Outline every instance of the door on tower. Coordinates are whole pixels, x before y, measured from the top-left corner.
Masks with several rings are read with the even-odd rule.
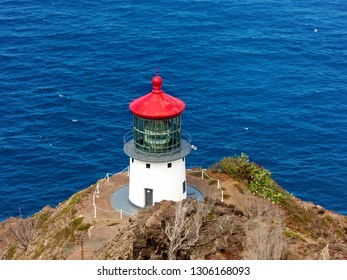
[[[145,188],[145,207],[148,207],[153,205],[153,189]]]

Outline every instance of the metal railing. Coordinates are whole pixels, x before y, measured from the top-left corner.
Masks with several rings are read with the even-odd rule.
[[[124,147],[123,148],[124,152],[130,157],[139,160],[144,161],[159,162],[163,162],[176,160],[184,157],[188,155],[192,148],[191,141],[191,137],[189,133],[185,131],[181,131],[181,145],[179,149],[165,153],[151,153],[142,151],[135,148],[133,136],[133,131],[129,131],[124,135],[123,140]]]
[[[124,214],[127,216],[131,217],[133,214],[121,209],[107,210],[96,206],[96,198],[99,197],[100,191],[100,186],[99,182],[102,181],[109,183],[110,181],[110,177],[113,176],[123,173],[126,171],[128,172],[128,177],[129,175],[129,166],[126,167],[126,168],[119,172],[114,174],[110,173],[106,173],[105,177],[99,180],[96,184],[96,186],[93,195],[93,202],[94,214],[94,218],[97,218],[97,210],[103,211],[106,212],[115,212],[120,214],[120,219],[122,219]]]
[[[220,192],[221,196],[221,201],[224,202],[224,192],[221,187],[220,184],[220,180],[215,178],[210,177],[205,171],[206,171],[206,169],[196,170],[190,169],[186,170],[191,173],[196,172],[201,172],[201,180],[204,180],[205,177],[209,178],[210,180],[218,182],[217,183],[217,188]]]
[[[110,177],[113,176],[126,172],[127,172],[129,177],[129,166],[128,166],[119,172],[114,174],[110,173],[106,173],[105,177],[99,180],[96,184],[96,186],[93,195],[94,218],[97,218],[97,210],[107,212],[112,212],[119,213],[120,217],[120,219],[123,219],[123,215],[130,217],[133,216],[133,213],[130,213],[122,209],[107,210],[99,207],[96,204],[96,198],[99,197],[100,191],[100,186],[99,182],[105,182],[109,183],[110,181]],[[222,189],[220,184],[220,180],[215,178],[210,177],[205,171],[206,171],[206,169],[196,170],[191,169],[187,169],[187,171],[191,173],[194,172],[201,172],[201,180],[204,180],[204,178],[209,178],[209,179],[217,182],[217,188],[220,192],[221,196],[221,200],[223,203],[224,199],[224,193]]]

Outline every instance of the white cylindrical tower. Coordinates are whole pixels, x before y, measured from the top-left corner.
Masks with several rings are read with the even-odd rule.
[[[129,198],[130,202],[139,207],[147,207],[151,206],[156,202],[167,200],[180,201],[187,197],[185,158],[191,151],[190,136],[181,130],[181,115],[185,108],[185,103],[181,100],[171,96],[162,91],[161,87],[162,83],[162,79],[157,75],[152,79],[153,91],[131,102],[129,107],[133,115],[133,130],[125,135],[124,140],[124,151],[130,158],[129,187]]]

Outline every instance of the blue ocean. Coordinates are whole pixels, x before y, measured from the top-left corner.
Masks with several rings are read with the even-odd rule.
[[[132,127],[132,115],[128,106],[132,100],[150,92],[152,88],[151,80],[157,69],[163,80],[163,91],[184,100],[187,106],[182,116],[183,129],[191,134],[193,144],[198,148],[187,157],[187,167],[209,167],[224,157],[233,156],[245,152],[254,161],[269,169],[278,183],[296,196],[342,214],[347,214],[347,28],[347,2],[343,0],[330,1],[250,0],[237,1],[223,0],[134,1],[86,0],[67,1],[57,0],[0,0],[0,15],[0,221],[12,216],[29,216],[47,205],[56,206],[74,193],[91,185],[108,173],[117,173],[128,166],[128,158],[123,152],[123,137]]]

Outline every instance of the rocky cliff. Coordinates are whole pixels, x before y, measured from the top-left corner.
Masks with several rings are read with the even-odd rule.
[[[205,173],[219,180],[221,189],[217,189],[217,181],[207,178],[201,179],[201,173],[188,172],[187,176],[188,182],[200,188],[206,195],[205,201],[186,200],[180,203],[164,201],[141,211],[131,218],[122,217],[108,205],[110,194],[128,180],[126,174],[119,174],[112,177],[109,182],[102,180],[86,189],[77,193],[55,208],[46,207],[31,217],[23,218],[10,218],[0,223],[0,259],[216,259],[347,259],[347,217],[333,212],[308,202],[301,201],[282,190],[284,197],[277,203],[254,193],[249,187],[249,182],[213,168]],[[93,199],[97,201],[99,207],[96,217],[93,206]],[[100,193],[95,197],[96,187],[100,188]],[[221,191],[223,191],[223,203],[221,199]]]

